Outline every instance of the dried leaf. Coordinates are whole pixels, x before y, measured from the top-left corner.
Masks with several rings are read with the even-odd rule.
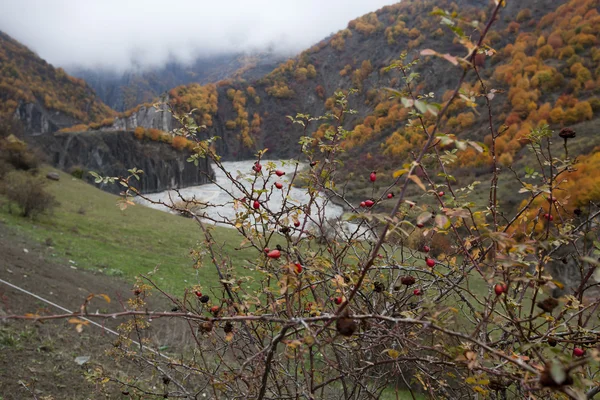
[[[74,324],[88,325],[89,323],[89,321],[84,320],[77,318],[70,318],[68,321],[69,323]]]
[[[420,54],[426,56],[435,55],[439,54],[437,52],[431,49],[425,49],[421,51]]]
[[[414,175],[409,175],[408,178],[410,179],[416,184],[424,191],[426,191],[426,187],[425,186],[422,182],[418,176]]]
[[[96,296],[103,298],[107,303],[110,303],[111,301],[110,297],[108,295],[104,294],[97,294]]]
[[[447,53],[443,55],[442,54],[442,59],[443,58],[450,62],[454,65],[458,65],[458,61],[457,57],[451,55]]]

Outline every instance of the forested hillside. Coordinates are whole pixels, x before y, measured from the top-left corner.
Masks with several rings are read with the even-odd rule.
[[[36,104],[48,110],[57,111],[70,118],[74,121],[89,122],[97,122],[114,115],[113,111],[102,102],[84,80],[78,79],[68,75],[62,68],[55,68],[39,57],[30,50],[6,34],[0,32],[0,116],[13,116],[19,105],[30,104]]]
[[[210,133],[221,137],[219,146],[222,153],[228,158],[249,158],[259,149],[267,147],[271,156],[297,157],[302,129],[285,117],[299,113],[321,115],[327,112],[338,112],[334,97],[336,91],[357,88],[359,93],[350,96],[350,107],[358,111],[356,115],[347,115],[343,126],[351,132],[345,140],[347,171],[377,170],[390,172],[400,159],[410,160],[410,152],[425,139],[411,123],[411,108],[403,105],[401,96],[392,97],[388,87],[403,92],[405,79],[396,72],[387,72],[386,67],[406,51],[405,63],[419,59],[412,68],[411,87],[415,94],[440,107],[447,101],[462,69],[458,58],[466,56],[471,37],[478,37],[491,6],[486,0],[463,1],[404,1],[369,14],[350,22],[348,27],[284,63],[265,76],[255,81],[221,81],[216,85],[179,87],[170,91],[171,104],[181,111],[195,109],[198,122],[207,124]],[[600,77],[598,39],[600,24],[597,0],[535,1],[510,2],[485,40],[486,51],[475,57],[481,82],[473,71],[469,73],[461,91],[460,101],[454,103],[446,120],[444,133],[486,144],[490,143],[488,114],[479,112],[477,106],[484,106],[486,96],[490,99],[495,124],[502,132],[496,148],[501,165],[509,165],[517,161],[531,129],[548,123],[553,130],[580,123],[588,130],[600,109]],[[478,152],[475,146],[456,154],[452,168],[486,172],[491,162],[489,152]],[[330,127],[326,120],[309,126],[308,133],[321,138]],[[597,140],[588,135],[585,154],[593,149]],[[581,160],[597,164],[594,153]],[[446,59],[437,57],[425,49],[449,55]],[[431,113],[425,113],[425,121],[430,123],[434,118]]]

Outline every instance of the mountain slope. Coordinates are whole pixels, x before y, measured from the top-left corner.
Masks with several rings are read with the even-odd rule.
[[[269,147],[275,156],[290,156],[296,154],[300,129],[291,125],[285,117],[303,111],[317,116],[335,108],[333,93],[340,89],[359,88],[359,94],[351,98],[350,106],[358,111],[357,115],[346,119],[345,127],[354,131],[345,142],[350,153],[364,154],[376,150],[394,158],[407,155],[416,140],[405,126],[410,111],[397,99],[391,99],[384,87],[402,88],[402,76],[382,70],[403,52],[408,52],[407,61],[420,58],[414,70],[420,74],[413,88],[418,95],[433,93],[435,102],[443,103],[456,82],[461,68],[437,58],[421,56],[420,51],[428,48],[458,56],[465,56],[466,50],[446,24],[454,18],[466,37],[478,37],[478,29],[472,25],[485,23],[489,9],[489,1],[404,1],[351,21],[348,27],[253,82],[223,82],[217,85],[218,109],[210,117],[211,132],[222,137],[225,156],[248,157],[261,147]],[[485,85],[498,91],[493,102],[498,124],[504,123],[510,128],[500,144],[506,160],[515,156],[522,145],[519,141],[531,128],[545,121],[557,128],[597,117],[600,70],[596,66],[600,53],[596,47],[600,30],[597,0],[543,1],[510,2],[488,36],[489,54],[476,57]],[[476,77],[471,73],[463,89],[467,99],[452,106],[445,132],[483,141],[487,134],[484,116],[471,109],[469,102],[484,105]],[[184,111],[204,105],[201,97],[190,98],[188,89],[178,88],[171,92],[175,106],[194,103],[195,107],[180,107]],[[482,165],[486,162],[469,151],[461,162],[465,166]],[[443,17],[430,15],[437,8],[449,13]],[[181,100],[178,92],[187,92],[187,100]],[[208,119],[202,111],[198,120]]]
[[[95,122],[111,116],[115,113],[101,101],[97,97],[94,92],[83,80],[71,77],[60,68],[55,68],[40,58],[33,52],[4,33],[0,32],[0,116],[12,116],[19,110],[22,118],[26,118],[27,113],[31,114],[31,109],[27,110],[21,108],[27,104],[40,106],[39,112],[47,116],[46,123],[55,123],[58,128],[79,122]]]
[[[165,92],[177,86],[193,83],[206,84],[215,82],[232,77],[250,79],[259,77],[273,69],[283,58],[277,55],[269,53],[253,54],[255,55],[229,54],[198,58],[189,64],[174,61],[160,68],[129,70],[121,73],[91,69],[75,68],[69,71],[73,75],[85,80],[96,92],[101,99],[113,109],[119,111],[124,111],[140,104],[153,101]]]

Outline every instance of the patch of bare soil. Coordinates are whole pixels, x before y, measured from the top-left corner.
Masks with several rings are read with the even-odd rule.
[[[78,334],[74,325],[62,320],[41,323],[9,320],[0,323],[0,399],[92,399],[103,398],[92,384],[85,380],[84,374],[96,365],[111,366],[115,362],[105,357],[104,352],[116,338],[99,328],[90,325]],[[131,285],[119,279],[76,269],[66,260],[58,260],[52,256],[52,247],[35,243],[17,234],[0,222],[0,278],[71,310],[77,310],[90,293],[105,293],[112,299],[110,304],[99,298],[92,299],[87,312],[106,312],[123,310],[119,300],[131,297]],[[52,313],[64,312],[0,282],[0,314]],[[81,365],[76,362],[75,357],[90,356],[89,361]],[[126,398],[119,391],[112,398]],[[108,326],[114,327],[117,321],[107,321]]]

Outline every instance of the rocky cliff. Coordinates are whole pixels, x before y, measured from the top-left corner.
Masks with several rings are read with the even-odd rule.
[[[80,121],[59,111],[47,109],[38,103],[27,103],[23,102],[16,108],[14,117],[23,123],[24,130],[30,134],[35,135],[53,133],[63,128],[69,127],[79,123]]]
[[[207,160],[201,160],[198,166],[186,161],[189,154],[183,151],[176,151],[169,144],[137,140],[131,132],[119,131],[110,132],[94,131],[92,132],[66,133],[59,133],[35,137],[35,143],[42,146],[49,157],[52,164],[61,169],[68,171],[78,168],[87,171],[94,171],[105,176],[128,176],[128,169],[135,167],[144,171],[138,184],[138,189],[145,193],[150,193],[170,189],[204,184],[208,182],[208,178],[214,174]],[[104,190],[114,193],[119,193],[123,187],[115,185],[99,186]],[[93,181],[90,175],[85,172],[84,179]]]
[[[115,118],[113,124],[109,126],[101,128],[101,130],[114,131],[125,131],[123,130],[133,131],[136,127],[140,126],[147,129],[158,129],[165,132],[169,132],[173,130],[175,121],[166,103],[169,99],[165,97],[166,98],[161,99],[162,102],[158,108],[151,106],[142,105],[138,109],[127,116],[123,116]]]

